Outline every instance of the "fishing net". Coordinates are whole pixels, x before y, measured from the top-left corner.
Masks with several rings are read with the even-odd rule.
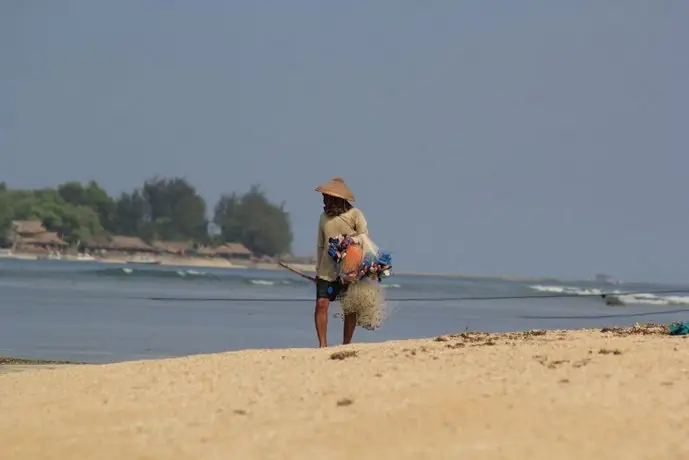
[[[371,240],[369,236],[364,234],[351,237],[340,236],[329,239],[329,255],[335,260],[338,279],[342,284],[347,284],[367,278],[375,279],[380,282],[385,277],[390,275],[391,267],[391,257],[389,253],[381,249]]]
[[[366,235],[360,235],[353,237],[340,236],[329,240],[329,253],[336,263],[336,270],[339,282],[346,286],[339,297],[342,312],[335,315],[343,319],[345,315],[357,314],[357,325],[368,330],[376,330],[387,316],[386,305],[381,284],[382,279],[390,275],[391,268],[391,258],[390,254],[382,250]]]
[[[357,322],[358,326],[371,331],[377,329],[387,317],[387,310],[382,288],[379,284],[371,280],[365,279],[351,283],[344,294],[340,298],[341,313],[336,313],[335,316],[344,320],[345,315],[356,314]]]

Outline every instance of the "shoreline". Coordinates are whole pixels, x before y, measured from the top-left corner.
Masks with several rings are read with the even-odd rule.
[[[0,357],[0,375],[13,372],[22,372],[38,370],[49,370],[56,369],[67,366],[85,365],[85,363],[66,361],[47,360],[1,356]]]
[[[244,261],[220,259],[208,259],[200,257],[165,256],[155,258],[160,263],[152,264],[131,262],[125,257],[111,257],[88,259],[81,259],[71,256],[65,256],[59,261],[72,262],[93,262],[107,264],[125,264],[133,267],[150,265],[184,267],[238,269],[249,269],[275,271],[285,270],[276,263],[248,263]],[[441,273],[398,271],[393,271],[392,276],[440,277],[445,278],[496,281],[546,282],[569,282],[561,279],[543,277],[477,275],[460,273]],[[16,253],[10,256],[6,255],[0,256],[0,259],[26,260],[52,262],[48,260],[42,260],[37,255],[28,253]],[[291,267],[309,274],[315,273],[315,265],[309,264],[288,263]]]
[[[434,337],[424,337],[408,339],[396,339],[379,342],[365,342],[346,345],[337,344],[329,346],[326,350],[353,347],[375,347],[388,344],[401,344],[426,341],[439,342],[446,342],[459,338],[474,341],[485,341],[487,345],[494,345],[493,341],[503,339],[510,340],[527,339],[555,334],[582,333],[593,333],[610,334],[614,336],[624,336],[645,335],[664,336],[689,339],[689,335],[672,336],[668,332],[668,324],[644,323],[637,323],[632,326],[607,326],[597,329],[537,329],[518,331],[499,332],[467,331],[461,333],[447,334]],[[84,362],[64,360],[50,360],[35,358],[4,356],[0,355],[0,369],[4,366],[26,366],[32,368],[37,368],[55,366],[108,366],[126,363],[162,361],[182,359],[198,356],[210,356],[224,354],[233,354],[251,352],[260,352],[277,353],[287,350],[313,350],[319,348],[315,347],[285,348],[251,348],[221,352],[193,354],[163,358],[128,360],[95,364]]]
[[[497,459],[501,458],[558,459],[579,459],[589,455],[598,459],[686,458],[689,449],[682,437],[689,415],[679,410],[688,400],[683,386],[689,367],[689,347],[682,337],[670,336],[663,325],[639,325],[625,328],[531,331],[508,333],[465,332],[432,338],[337,346],[326,348],[252,350],[100,365],[78,365],[0,374],[0,393],[14,395],[0,400],[0,422],[0,443],[8,458],[19,460],[74,457],[171,459],[206,458],[374,459],[467,458]]]

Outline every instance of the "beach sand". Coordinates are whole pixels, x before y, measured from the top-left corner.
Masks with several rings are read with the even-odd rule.
[[[689,376],[689,340],[664,334],[660,329],[638,328],[630,332],[591,330],[491,335],[475,333],[433,339],[354,345],[324,349],[257,350],[105,365],[82,365],[0,374],[0,459],[299,459],[568,459],[677,459],[689,456],[689,441],[685,436],[689,422],[687,380]]]

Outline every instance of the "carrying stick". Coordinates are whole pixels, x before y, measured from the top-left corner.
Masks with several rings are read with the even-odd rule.
[[[302,271],[288,265],[280,261],[278,265],[286,269],[291,272],[292,272],[305,279],[309,280],[313,282],[316,282],[316,278],[312,276],[308,275]]]

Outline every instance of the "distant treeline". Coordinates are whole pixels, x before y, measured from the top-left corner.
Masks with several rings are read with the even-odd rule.
[[[48,231],[56,232],[66,241],[72,244],[101,236],[137,236],[148,242],[155,240],[170,241],[190,241],[203,245],[217,245],[230,242],[241,243],[258,256],[277,256],[290,254],[293,235],[289,214],[283,206],[270,202],[259,186],[252,186],[247,193],[222,195],[215,206],[212,220],[220,229],[220,235],[210,235],[208,231],[207,204],[188,181],[180,177],[166,178],[154,177],[145,181],[141,187],[113,198],[94,180],[85,185],[75,181],[64,183],[55,188],[31,189],[9,189],[5,183],[0,183],[0,241],[6,244],[12,220],[40,220]]]

